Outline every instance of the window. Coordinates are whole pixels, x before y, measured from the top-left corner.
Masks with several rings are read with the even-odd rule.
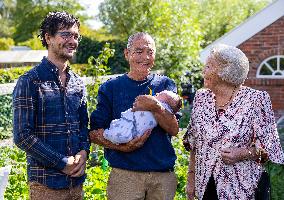
[[[278,55],[267,58],[263,61],[258,68],[256,77],[259,78],[274,78],[284,79],[284,55]]]

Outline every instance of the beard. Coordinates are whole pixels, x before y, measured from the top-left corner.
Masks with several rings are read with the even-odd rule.
[[[51,45],[53,53],[58,59],[63,60],[67,60],[71,61],[74,56],[76,52],[76,48],[78,47],[74,46],[71,46],[67,44],[57,45],[53,44]]]

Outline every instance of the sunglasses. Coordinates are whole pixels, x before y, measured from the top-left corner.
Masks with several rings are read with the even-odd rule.
[[[62,32],[56,32],[56,34],[59,34],[61,38],[62,38],[67,41],[68,40],[70,40],[73,36],[74,40],[75,40],[79,42],[81,41],[82,37],[80,34],[76,33],[68,32],[69,31],[64,31]]]

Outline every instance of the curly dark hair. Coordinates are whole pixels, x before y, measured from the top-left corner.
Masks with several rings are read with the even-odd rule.
[[[44,47],[48,48],[47,42],[46,42],[45,38],[45,34],[47,33],[52,36],[54,36],[58,30],[65,28],[69,28],[76,24],[78,27],[79,28],[80,27],[80,23],[78,18],[77,18],[71,14],[68,13],[64,11],[62,12],[49,12],[41,24],[40,28],[40,32],[38,36],[40,39]]]

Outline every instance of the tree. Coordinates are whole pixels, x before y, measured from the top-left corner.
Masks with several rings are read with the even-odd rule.
[[[142,31],[147,32],[153,36],[156,41],[157,49],[156,67],[161,69],[165,69],[166,74],[180,74],[189,67],[192,60],[196,59],[199,51],[200,33],[199,26],[189,10],[196,5],[195,1],[189,2],[186,0],[175,0],[171,1],[155,0],[135,0],[131,1],[125,0],[106,0],[99,7],[100,10],[99,17],[106,27],[111,33],[119,36],[122,40],[126,40],[128,36],[136,32]]]
[[[17,42],[22,42],[27,40],[33,37],[33,35],[37,34],[40,24],[44,17],[51,11],[66,11],[70,13],[80,17],[80,21],[84,21],[87,17],[77,14],[84,9],[76,0],[16,0],[16,8],[13,14],[13,21],[15,25],[16,29],[14,36],[14,40]]]
[[[99,7],[100,12],[99,17],[109,32],[120,37],[122,40],[126,41],[127,37],[135,32],[142,31],[150,33],[155,39],[157,46],[157,53],[156,64],[157,68],[164,69],[166,74],[178,81],[180,77],[186,70],[199,72],[196,78],[199,77],[202,66],[199,62],[198,58],[198,54],[201,49],[235,27],[257,11],[264,7],[270,0],[249,0],[245,1],[241,0],[170,0],[134,0],[130,1],[124,0],[105,0]]]
[[[0,37],[11,37],[13,32],[14,32],[14,28],[12,25],[12,13],[14,12],[15,6],[15,1],[13,0],[0,0],[0,22],[1,26],[0,33]]]
[[[203,40],[202,46],[204,47],[211,43],[240,24],[255,13],[263,8],[271,2],[271,0],[248,0],[244,1],[240,0],[229,0],[231,1],[223,0],[204,0],[198,2],[198,8],[199,12],[197,14],[201,29],[202,30]]]

